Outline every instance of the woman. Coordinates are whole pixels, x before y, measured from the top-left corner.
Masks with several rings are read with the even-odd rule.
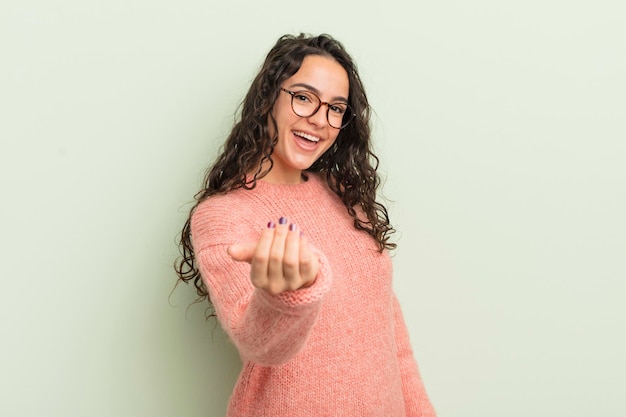
[[[387,251],[396,246],[388,240],[392,230],[385,207],[375,200],[379,180],[376,173],[377,157],[371,153],[369,121],[370,108],[355,65],[340,43],[328,36],[282,36],[268,54],[243,103],[240,120],[235,124],[217,161],[209,171],[181,236],[182,258],[176,266],[180,281],[193,281],[201,298],[209,299],[222,326],[238,349],[244,365],[229,404],[227,416],[435,416],[421,381],[400,309],[391,285],[392,265]]]

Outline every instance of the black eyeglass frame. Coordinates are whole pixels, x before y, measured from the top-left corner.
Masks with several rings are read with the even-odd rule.
[[[327,121],[329,125],[333,128],[338,129],[343,129],[356,117],[356,113],[354,113],[351,106],[344,102],[337,102],[346,106],[346,111],[343,116],[342,123],[341,127],[336,127],[331,124],[329,116],[330,106],[336,103],[323,102],[320,97],[316,94],[308,90],[292,91],[282,87],[279,89],[287,93],[291,96],[291,107],[293,112],[298,116],[303,118],[307,118],[312,116],[318,112],[322,105],[326,105],[327,112],[326,110]],[[293,102],[295,95],[301,92],[305,92],[314,96],[318,99],[318,104],[314,111],[312,111],[310,115],[304,116],[299,114],[295,111]]]

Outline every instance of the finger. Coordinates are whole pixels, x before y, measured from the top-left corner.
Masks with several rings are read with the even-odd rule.
[[[279,220],[274,232],[273,239],[269,253],[269,261],[267,270],[269,285],[269,290],[273,293],[279,293],[285,289],[285,280],[283,270],[283,262],[285,247],[285,243],[288,232],[287,219],[282,216]]]
[[[270,221],[257,242],[251,262],[251,268],[250,277],[253,285],[260,288],[264,288],[267,286],[268,278],[268,271],[269,255],[273,240],[275,229],[275,224]]]
[[[299,257],[300,261],[299,265],[300,275],[305,287],[312,285],[319,271],[319,261],[310,248],[307,236],[303,234],[300,235],[299,250],[300,250]]]
[[[300,264],[300,232],[295,224],[290,224],[288,233],[286,237],[284,254],[283,259],[283,272],[286,282],[286,286],[290,289],[297,289],[302,285],[302,281],[300,277],[299,262]]]
[[[227,248],[227,252],[232,259],[236,261],[243,262],[251,263],[255,250],[258,244],[254,242],[247,242],[245,243],[233,244]]]

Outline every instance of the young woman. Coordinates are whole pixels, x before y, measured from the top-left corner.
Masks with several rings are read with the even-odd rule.
[[[240,119],[234,126],[216,162],[209,170],[181,236],[182,255],[176,266],[180,281],[193,282],[201,298],[209,299],[219,321],[239,351],[244,365],[229,403],[228,416],[385,416],[435,416],[420,378],[398,302],[392,290],[392,265],[387,251],[396,246],[388,240],[392,230],[385,207],[375,199],[379,181],[376,170],[378,160],[371,150],[369,121],[370,107],[355,65],[340,43],[327,35],[315,36],[282,36],[268,54],[243,103]]]

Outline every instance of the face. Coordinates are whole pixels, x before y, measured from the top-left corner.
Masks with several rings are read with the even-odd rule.
[[[316,113],[309,117],[301,117],[295,114],[291,105],[292,96],[281,90],[272,111],[277,127],[278,141],[271,156],[274,162],[273,168],[263,180],[271,182],[289,184],[302,182],[302,171],[308,168],[327,150],[333,145],[340,131],[330,126],[327,117],[327,105],[322,105]],[[317,55],[310,55],[305,57],[299,70],[282,84],[283,88],[292,91],[308,91],[317,94],[322,102],[335,103],[341,102],[347,103],[349,92],[349,82],[347,72],[338,62],[331,58]]]

